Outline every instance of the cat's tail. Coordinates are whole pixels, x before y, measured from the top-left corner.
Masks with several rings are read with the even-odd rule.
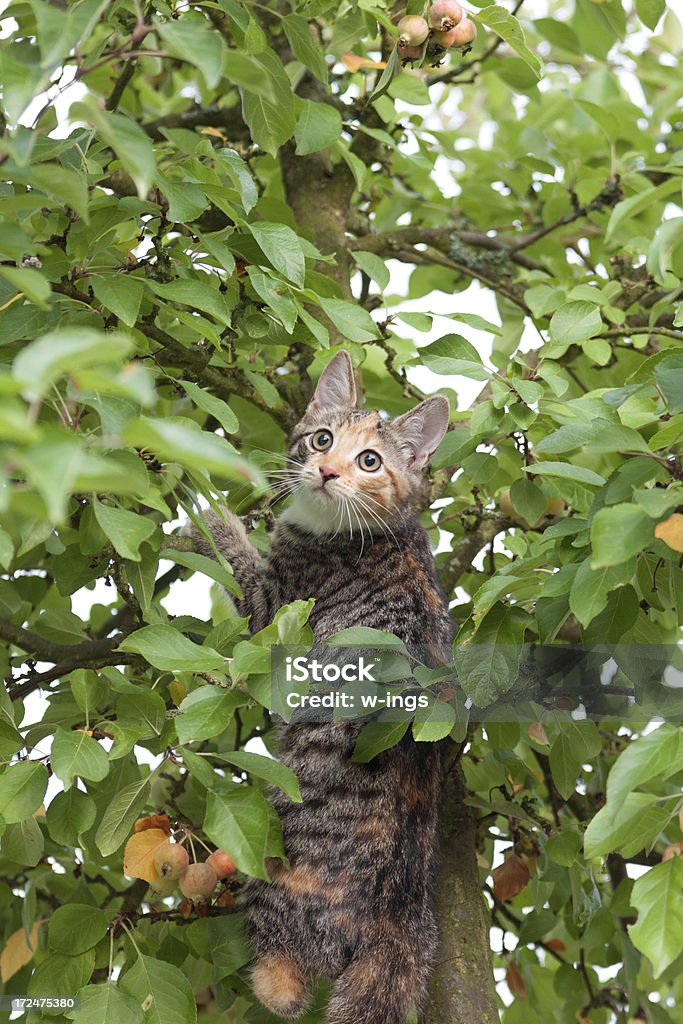
[[[252,972],[252,984],[254,993],[263,1006],[279,1017],[290,1019],[300,1016],[308,1007],[310,996],[308,981],[302,968],[292,958],[275,952],[262,955],[257,961]]]
[[[395,955],[385,946],[357,956],[337,980],[328,1006],[326,1024],[406,1024],[409,1014],[419,1009],[424,997],[429,968],[419,962],[414,952],[396,948]]]

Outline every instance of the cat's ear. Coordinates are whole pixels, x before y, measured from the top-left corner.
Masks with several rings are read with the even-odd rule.
[[[330,361],[322,372],[308,409],[318,411],[322,410],[355,407],[356,403],[356,389],[352,363],[349,353],[345,350],[340,350]]]
[[[392,430],[409,457],[409,468],[415,470],[423,469],[438,446],[448,427],[450,412],[449,401],[443,396],[432,396],[413,409],[401,416],[392,423]]]

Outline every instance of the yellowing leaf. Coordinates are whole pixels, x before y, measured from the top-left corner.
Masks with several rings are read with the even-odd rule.
[[[30,962],[37,947],[39,930],[42,922],[38,921],[33,924],[30,933],[30,947],[27,943],[25,929],[21,928],[10,935],[0,955],[0,977],[4,984],[23,967]]]
[[[170,836],[171,834],[171,829],[169,817],[165,814],[148,816],[138,819],[134,824],[133,832],[136,833],[152,829],[160,829]]]
[[[657,525],[655,529],[655,537],[661,540],[672,549],[678,552],[683,552],[683,514],[678,513],[674,513],[667,519]]]
[[[128,877],[145,879],[150,884],[157,881],[160,877],[154,862],[155,855],[159,849],[169,842],[168,835],[162,829],[152,828],[135,834],[127,841],[124,853],[123,871]]]
[[[530,738],[541,745],[550,746],[550,742],[544,727],[542,723],[538,722],[535,722],[528,725],[527,731]]]
[[[506,858],[504,862],[492,871],[494,897],[501,902],[513,899],[517,895],[525,888],[529,880],[530,875],[528,865],[514,853]]]
[[[176,706],[179,706],[187,695],[187,688],[181,683],[177,681],[173,681],[168,685],[169,695]]]
[[[341,55],[341,60],[347,69],[353,72],[363,69],[383,69],[387,66],[385,61],[374,61],[368,58],[361,57],[351,52],[346,52]]]

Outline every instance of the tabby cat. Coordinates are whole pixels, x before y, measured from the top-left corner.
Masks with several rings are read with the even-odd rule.
[[[282,823],[289,868],[277,860],[271,870],[271,883],[254,880],[246,889],[245,907],[249,931],[257,954],[253,975],[253,990],[263,1005],[281,1018],[295,1018],[306,1009],[315,978],[335,979],[326,1019],[329,1024],[403,1024],[423,1001],[437,940],[433,905],[442,760],[438,746],[413,741],[409,731],[400,743],[365,765],[350,761],[361,724],[304,723],[282,726],[280,757],[298,776],[304,803],[296,804],[279,791],[273,798]],[[287,465],[294,500],[277,522],[267,563],[250,543],[241,522],[230,512],[205,517],[218,549],[230,562],[244,594],[239,611],[249,615],[252,632],[264,628],[282,604],[315,597],[310,622],[317,642],[347,627],[362,625],[394,633],[410,646],[445,649],[452,640],[451,620],[437,582],[426,532],[417,523],[413,509],[422,471],[447,429],[449,410],[447,399],[435,395],[390,423],[376,412],[357,410],[352,363],[344,350],[327,364],[303,418],[293,431]],[[198,531],[193,534],[201,551],[211,556],[211,547]]]

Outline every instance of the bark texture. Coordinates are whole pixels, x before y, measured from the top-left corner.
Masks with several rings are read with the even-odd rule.
[[[483,898],[476,858],[476,825],[473,812],[464,802],[465,792],[462,770],[458,764],[449,774],[446,785],[441,829],[441,864],[437,887],[437,916],[440,932],[440,941],[436,967],[431,981],[428,1001],[420,1024],[498,1024],[499,1018],[490,954],[489,914]]]

